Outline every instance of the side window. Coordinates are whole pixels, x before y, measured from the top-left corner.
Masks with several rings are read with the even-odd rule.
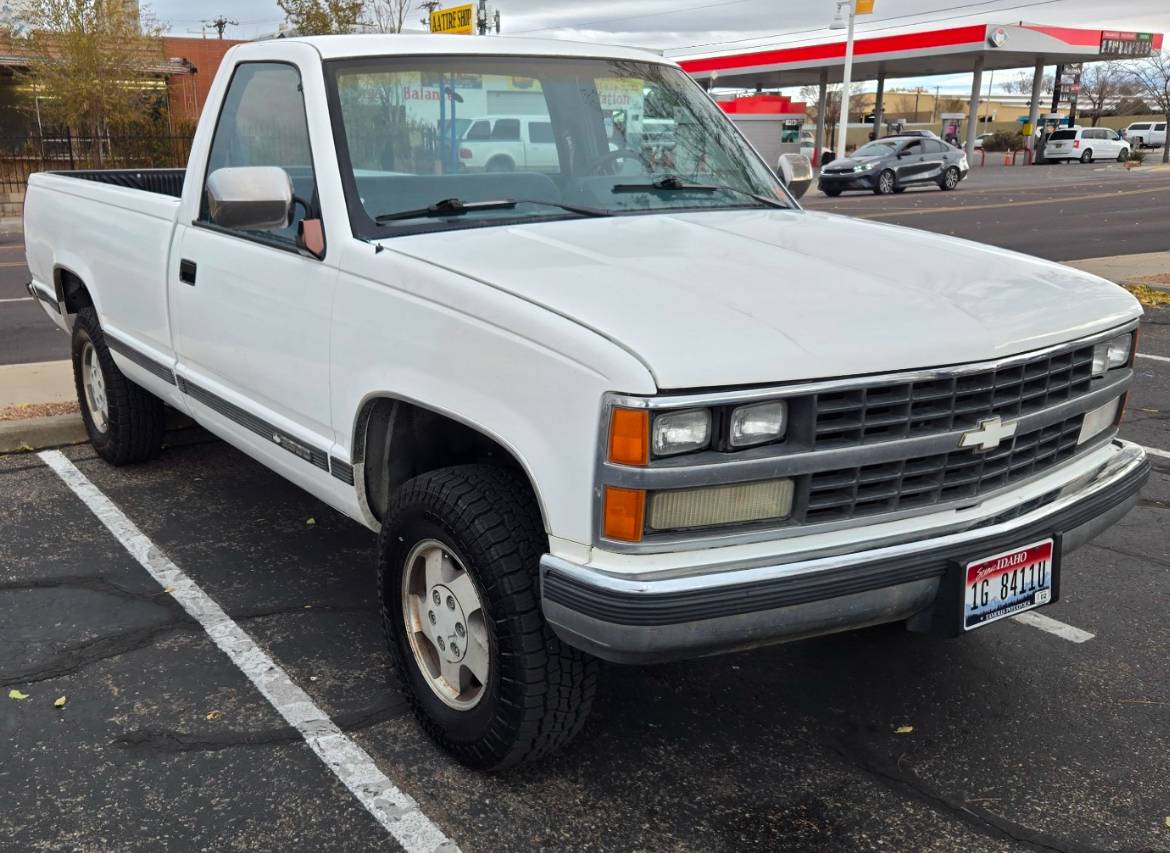
[[[219,168],[250,166],[279,166],[289,174],[298,203],[294,205],[294,220],[288,227],[264,232],[245,232],[294,246],[298,221],[306,217],[306,206],[315,206],[316,187],[299,72],[292,66],[281,63],[245,63],[236,68],[224,100],[212,142],[207,171],[208,177]],[[209,222],[205,185],[199,221]]]
[[[940,154],[945,153],[948,149],[945,143],[935,140],[926,140],[923,144],[927,154]]]
[[[906,156],[915,155],[919,155],[923,153],[923,146],[921,140],[917,140],[907,143],[900,153]]]
[[[491,138],[491,126],[489,121],[485,120],[478,120],[468,130],[465,136],[465,140],[486,140]]]
[[[1165,132],[1167,126],[1165,122],[1156,124],[1154,129],[1159,132]]]
[[[516,141],[520,141],[520,123],[519,119],[511,118],[502,118],[496,120],[495,124],[492,130],[492,140]]]
[[[551,122],[534,122],[529,123],[529,141],[533,143],[551,143],[555,142]]]

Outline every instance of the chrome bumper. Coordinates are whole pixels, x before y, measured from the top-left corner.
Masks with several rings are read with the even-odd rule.
[[[563,641],[607,660],[632,663],[692,657],[908,619],[933,612],[942,576],[950,565],[1059,533],[1065,555],[1117,522],[1133,507],[1151,468],[1141,447],[1118,439],[1115,454],[1088,478],[1069,486],[1046,504],[1009,520],[988,519],[962,530],[896,545],[841,555],[780,564],[729,568],[713,564],[708,572],[660,580],[634,580],[616,577],[547,554],[541,561],[542,603],[546,619]],[[949,609],[956,602],[937,602]]]

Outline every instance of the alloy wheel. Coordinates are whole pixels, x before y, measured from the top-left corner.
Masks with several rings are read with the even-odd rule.
[[[105,382],[96,350],[91,340],[85,340],[81,361],[81,376],[86,406],[94,427],[98,432],[105,433],[108,427],[108,401]]]

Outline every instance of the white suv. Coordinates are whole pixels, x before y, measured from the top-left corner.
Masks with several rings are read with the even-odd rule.
[[[1097,159],[1115,159],[1122,163],[1128,159],[1131,146],[1114,131],[1107,128],[1088,128],[1074,127],[1054,131],[1049,138],[1044,151],[1044,157],[1049,160],[1079,160],[1083,163],[1090,163]]]
[[[1167,124],[1163,122],[1137,122],[1129,125],[1121,134],[1125,139],[1138,148],[1151,147],[1160,147],[1166,144],[1166,136]]]

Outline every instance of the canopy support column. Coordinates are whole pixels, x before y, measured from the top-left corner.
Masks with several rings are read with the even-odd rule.
[[[827,69],[821,69],[820,74],[816,125],[813,158],[813,166],[818,168],[821,164],[822,156],[825,144],[825,139],[827,99],[827,89],[828,73]]]
[[[982,73],[984,65],[984,58],[980,55],[975,61],[973,71],[972,86],[969,104],[969,110],[965,146],[966,155],[969,163],[973,163],[974,143],[977,135],[979,111],[981,96],[981,89]]]
[[[1037,137],[1036,132],[1040,111],[1040,101],[1042,90],[1044,67],[1044,60],[1039,58],[1036,62],[1031,93],[1031,100],[1028,124],[1031,131],[1026,140],[1026,148],[1035,155]]]
[[[877,88],[875,98],[875,104],[873,130],[875,139],[881,138],[883,134],[882,128],[883,118],[883,106],[885,75],[884,71],[879,71],[877,79]]]

